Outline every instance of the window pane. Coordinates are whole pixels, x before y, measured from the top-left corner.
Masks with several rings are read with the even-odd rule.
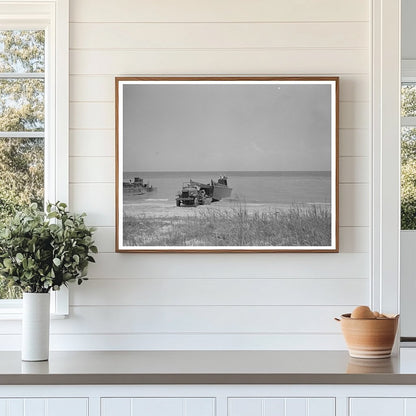
[[[0,132],[17,131],[44,131],[44,79],[0,79]]]
[[[45,70],[45,31],[38,31],[0,30],[0,73],[20,74],[20,77],[10,78],[0,78],[0,132],[7,136],[7,132],[43,132],[45,123],[45,83],[43,77]],[[17,210],[35,201],[41,210],[43,208],[44,192],[44,138],[17,138],[8,137],[0,139],[0,224]],[[4,280],[0,278],[0,299],[19,299],[22,295],[20,289],[7,286]],[[40,78],[23,76],[29,73],[37,73],[42,74]]]
[[[44,172],[44,138],[0,138],[0,223],[13,214],[14,210],[34,202],[38,203],[39,207],[43,208]],[[0,299],[21,299],[22,293],[19,288],[8,286],[4,280],[0,278]]]
[[[403,165],[408,162],[416,159],[416,126],[412,127],[401,127],[401,159]]]
[[[402,127],[401,132],[401,215],[401,230],[412,230],[416,229],[416,127]]]
[[[11,214],[14,208],[18,208],[29,204],[35,201],[42,209],[44,194],[44,138],[0,138],[0,214],[3,218]]]
[[[416,116],[416,83],[402,83],[401,92],[401,117],[411,117]]]
[[[45,31],[42,30],[38,31],[28,30],[24,31],[10,30],[0,30],[0,72],[33,73],[40,73],[45,72]]]

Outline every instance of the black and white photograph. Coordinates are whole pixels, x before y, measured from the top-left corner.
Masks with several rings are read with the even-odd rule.
[[[189,78],[116,78],[117,192],[117,252],[185,251],[218,252],[338,251],[337,219],[338,166],[337,155],[338,121],[338,78],[285,78],[271,77],[219,78],[213,77]]]

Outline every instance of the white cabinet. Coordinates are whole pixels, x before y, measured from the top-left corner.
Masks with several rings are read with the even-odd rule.
[[[11,398],[9,399],[0,399],[0,416],[80,416],[88,416],[88,398]]]
[[[101,416],[211,416],[215,415],[215,398],[158,398],[101,398]]]
[[[335,416],[335,398],[228,398],[228,416]]]
[[[416,398],[350,398],[350,416],[412,416],[416,415]]]
[[[0,416],[416,416],[416,385],[290,385],[204,385],[200,384],[190,385],[143,385],[0,385]]]

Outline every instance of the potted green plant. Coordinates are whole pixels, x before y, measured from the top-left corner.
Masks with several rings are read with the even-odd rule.
[[[0,225],[0,275],[11,286],[18,286],[23,292],[22,359],[26,361],[40,361],[48,359],[49,349],[49,324],[50,290],[59,290],[62,285],[67,286],[69,282],[76,281],[79,285],[86,279],[88,264],[95,261],[91,253],[98,253],[92,237],[95,230],[84,223],[85,214],[71,214],[67,209],[66,204],[58,202],[54,204],[48,203],[45,212],[39,210],[35,203],[20,211]]]

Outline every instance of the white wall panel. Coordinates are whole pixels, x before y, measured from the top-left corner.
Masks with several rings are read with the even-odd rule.
[[[99,253],[114,253],[115,249],[115,227],[97,227],[93,237],[97,247],[99,247]]]
[[[341,74],[339,86],[340,100],[343,101],[361,101],[368,102],[369,98],[369,76],[367,75]]]
[[[339,157],[340,183],[369,183],[369,164],[368,157]]]
[[[347,252],[356,253],[360,252],[367,253],[369,250],[369,232],[370,232],[368,227],[340,227],[340,252]]]
[[[115,224],[115,204],[114,200],[115,190],[115,185],[112,183],[78,183],[76,184],[70,184],[69,190],[70,192],[70,209],[79,213],[86,212],[87,214],[86,223],[94,226],[106,226]],[[87,171],[85,175],[89,175]]]
[[[115,161],[114,157],[70,157],[70,178],[69,176],[70,183],[104,183],[108,182],[113,183],[115,182]]]
[[[115,98],[115,77],[111,75],[70,75],[70,101],[85,101],[100,102],[107,101],[114,102]]]
[[[369,4],[361,0],[309,0],[302,0],[282,1],[278,3],[273,0],[261,0],[254,2],[250,0],[234,0],[226,2],[219,0],[214,0],[207,3],[197,3],[191,0],[178,0],[173,3],[168,0],[153,2],[142,0],[132,2],[128,0],[120,0],[116,2],[106,2],[104,5],[102,0],[70,0],[70,21],[75,22],[150,22],[221,22],[257,21],[261,22],[280,21],[298,22],[319,21],[369,21]]]
[[[93,306],[71,307],[71,318],[61,322],[52,320],[51,329],[52,334],[70,334],[74,332],[85,335],[100,334],[155,334],[178,334],[180,339],[180,334],[221,334],[225,335],[246,334],[247,336],[259,334],[300,334],[306,333],[329,334],[341,334],[340,325],[333,319],[344,313],[350,312],[366,294],[365,288],[362,295],[357,294],[357,302],[350,305],[340,306],[291,306],[287,307],[279,306],[131,306],[119,306],[103,307]]]
[[[340,220],[340,226],[369,226],[369,184],[340,184],[339,188]]]
[[[241,349],[252,350],[280,350],[346,350],[345,341],[341,333],[286,333],[247,333],[243,334],[227,333],[156,333],[121,333],[102,334],[92,333],[84,334],[74,331],[71,333],[51,335],[51,349],[58,351],[101,350],[209,350],[237,350]],[[4,335],[0,334],[0,351],[9,351],[15,349],[20,349],[21,334],[10,334]],[[123,319],[129,319],[130,315],[125,315]]]
[[[360,129],[367,128],[369,125],[370,108],[369,103],[365,102],[340,102],[339,124],[340,128],[351,128]]]
[[[156,74],[164,75],[169,74],[251,74],[297,75],[314,74],[318,75],[351,73],[360,74],[367,74],[369,67],[368,51],[364,49],[321,49],[299,48],[297,49],[272,49],[208,50],[127,50],[71,50],[70,55],[70,70],[71,74],[123,75]]]
[[[284,279],[224,279],[220,278],[202,279],[195,273],[194,279],[169,278],[153,279],[124,279],[118,278],[118,284],[114,285],[114,280],[92,278],[82,287],[73,288],[71,305],[146,305],[150,306],[155,305],[288,305],[348,305],[366,302],[367,290],[368,283],[366,279],[296,279],[292,278]]]
[[[75,156],[107,157],[114,157],[115,153],[115,135],[114,128],[107,130],[70,130],[70,156],[77,157]]]
[[[355,156],[360,157],[368,156],[369,152],[370,144],[369,131],[366,129],[340,129],[339,134],[339,150],[340,156]]]
[[[101,102],[105,101],[114,102],[115,94],[115,77],[112,75],[70,75],[70,101],[82,101]],[[369,95],[369,81],[367,75],[344,74],[340,80],[340,101],[360,101],[367,102]]]
[[[78,102],[69,104],[71,113],[70,120],[70,128],[75,129],[115,129],[115,108],[113,104],[105,102],[95,102],[93,103]]]
[[[100,252],[96,257],[97,263],[90,266],[90,281],[71,291],[71,319],[52,322],[52,349],[219,349],[274,349],[346,348],[338,326],[331,318],[369,301],[369,211],[371,127],[370,112],[370,0],[308,0],[212,1],[204,4],[187,0],[150,2],[146,1],[71,0],[70,101],[70,208],[78,212],[87,212],[87,223],[98,227],[96,239]],[[114,254],[115,225],[114,146],[114,77],[124,75],[176,75],[323,75],[340,76],[340,254],[334,254],[160,254]],[[0,349],[20,346],[19,324],[11,322],[4,325],[0,332]],[[314,416],[314,403],[308,403],[309,415]]]
[[[72,49],[178,49],[194,49],[225,48],[234,49],[263,48],[290,48],[295,47],[318,48],[368,48],[367,26],[367,22],[291,23],[268,23],[242,23],[238,24],[228,23],[172,23],[168,24],[158,23],[149,24],[143,23],[73,23],[70,27],[71,34],[70,45]]]
[[[194,279],[196,270],[198,270],[198,278],[225,278],[229,279],[254,278],[330,278],[368,278],[368,253],[340,253],[335,255],[304,253],[283,253],[253,254],[249,256],[242,254],[232,254],[228,255],[216,254],[146,254],[134,255],[126,253],[95,254],[97,262],[90,265],[89,273],[91,277],[114,279],[121,278],[174,278],[178,277]],[[156,262],[163,264],[169,263],[169,268],[157,267]],[[211,267],[200,267],[201,263],[209,261]],[[236,262],[240,266],[236,272]]]

